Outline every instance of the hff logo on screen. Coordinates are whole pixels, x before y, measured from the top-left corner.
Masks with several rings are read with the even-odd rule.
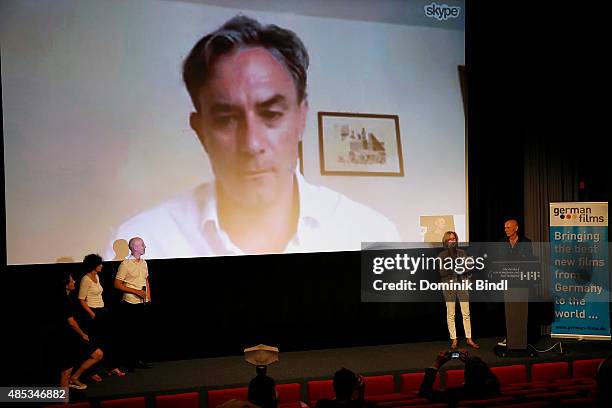
[[[425,14],[427,17],[434,18],[438,19],[440,21],[447,20],[453,18],[458,18],[460,13],[460,7],[456,6],[449,6],[446,4],[439,5],[434,2],[429,5],[424,6]]]

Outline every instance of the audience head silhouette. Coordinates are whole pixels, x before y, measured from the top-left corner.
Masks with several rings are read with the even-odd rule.
[[[275,381],[270,377],[266,375],[266,370],[261,370],[258,366],[257,375],[250,382],[248,388],[248,401],[262,408],[276,408],[277,404],[276,388]]]
[[[608,407],[612,406],[612,389],[609,384],[612,384],[612,356],[609,356],[599,365],[596,376],[597,388],[597,406],[602,407]]]
[[[358,385],[358,378],[356,374],[350,370],[345,368],[342,368],[334,374],[333,381],[333,386],[337,401],[338,400],[348,400],[352,399],[354,391],[355,391]]]
[[[469,356],[465,362],[464,378],[466,387],[470,387],[476,389],[486,390],[491,393],[498,393],[500,387],[498,379],[492,372],[486,363],[481,358],[474,356]]]

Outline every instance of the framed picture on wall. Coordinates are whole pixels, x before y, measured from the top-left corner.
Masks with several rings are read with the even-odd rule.
[[[388,115],[357,113],[325,112],[318,112],[320,168],[322,175],[345,176],[381,176],[404,177],[403,159],[399,123],[399,117],[395,115]]]

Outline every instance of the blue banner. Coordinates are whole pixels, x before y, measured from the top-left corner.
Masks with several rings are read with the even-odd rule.
[[[563,203],[550,203],[551,287],[555,300],[555,320],[552,326],[552,337],[610,339],[610,322],[609,305],[610,299],[608,245],[608,203],[590,203],[567,202]]]

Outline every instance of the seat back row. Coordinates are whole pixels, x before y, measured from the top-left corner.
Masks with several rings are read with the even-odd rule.
[[[553,383],[561,387],[574,387],[582,385],[574,381],[594,379],[597,368],[603,359],[573,361],[572,379],[570,377],[569,362],[538,363],[531,366],[531,381],[527,382],[527,367],[523,365],[516,365],[492,367],[492,371],[498,378],[503,389],[507,390],[506,394],[511,395],[513,391],[519,392],[523,386],[537,387]],[[400,401],[416,397],[424,376],[423,372],[400,374],[400,388],[397,393],[393,375],[365,376],[365,397],[370,400],[391,406],[396,404],[392,401]],[[200,408],[199,392],[188,393],[155,396],[155,408]],[[279,408],[300,408],[301,399],[301,385],[297,383],[277,384],[277,391]],[[307,401],[312,408],[319,399],[335,397],[332,380],[315,380],[306,382]],[[247,400],[247,387],[208,390],[207,407],[214,408],[230,399]],[[137,397],[99,402],[102,408],[145,408],[145,397]],[[445,387],[457,387],[463,384],[463,370],[446,370],[444,383]],[[67,405],[73,408],[91,407],[90,403],[78,403]],[[438,390],[441,386],[440,374],[437,377],[433,387]]]

